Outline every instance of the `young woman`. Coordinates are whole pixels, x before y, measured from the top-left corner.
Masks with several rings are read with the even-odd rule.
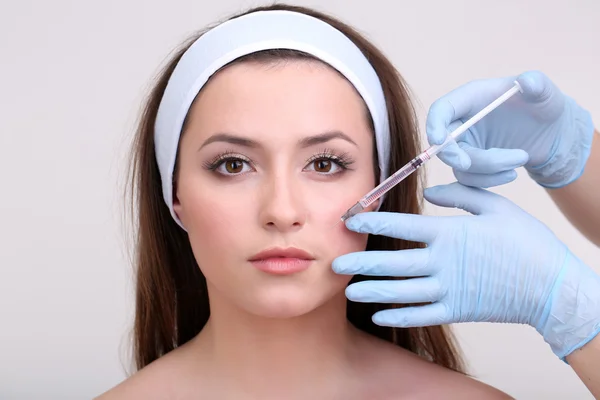
[[[331,261],[343,254],[367,250],[408,249],[418,247],[415,243],[353,233],[337,222],[350,205],[418,153],[418,132],[407,90],[397,71],[378,49],[344,23],[310,9],[280,5],[253,9],[192,38],[170,61],[149,97],[138,129],[133,156],[132,182],[135,193],[135,220],[137,231],[135,349],[137,373],[99,398],[106,399],[213,399],[291,399],[508,398],[505,394],[464,375],[461,361],[449,332],[443,326],[403,329],[380,327],[370,317],[386,305],[348,302],[344,292],[347,285],[365,278],[334,274]],[[420,213],[419,183],[415,174],[387,194],[373,210]]]

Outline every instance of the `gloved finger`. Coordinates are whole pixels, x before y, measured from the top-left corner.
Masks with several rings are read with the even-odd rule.
[[[456,141],[452,142],[436,156],[443,162],[449,166],[458,170],[465,171],[469,169],[471,165],[471,160],[467,153],[458,145]],[[449,125],[448,131],[451,132],[462,124],[462,121],[458,120],[453,122]]]
[[[449,132],[448,128],[452,122],[456,119],[456,115],[454,107],[452,103],[452,93],[451,93],[436,100],[429,109],[426,121],[426,131],[428,140],[431,145],[438,145],[443,143]]]
[[[468,170],[471,166],[471,160],[468,155],[458,144],[454,139],[444,150],[440,151],[437,155],[440,160],[445,164],[460,171],[464,171]],[[453,131],[462,125],[463,121],[458,120],[450,123],[448,127],[448,133]]]
[[[417,303],[427,303],[436,301],[440,299],[442,295],[442,290],[438,280],[432,277],[415,278],[404,280],[370,281],[363,281],[352,284],[347,287],[345,293],[347,298],[352,301],[370,303],[394,303],[398,304]]]
[[[411,327],[421,327],[447,324],[453,322],[451,314],[443,303],[436,302],[432,304],[379,311],[372,316],[372,321],[376,324],[382,326],[406,328]]]
[[[529,160],[529,156],[526,151],[519,149],[504,149],[500,148],[482,149],[472,146],[465,142],[459,142],[458,146],[467,154],[471,161],[471,165],[467,172],[481,174],[493,174],[518,168],[526,164]]]
[[[561,115],[564,106],[565,96],[559,95],[560,91],[552,81],[543,73],[539,71],[526,71],[517,77],[516,81],[520,84],[523,91],[522,97],[526,102],[544,104],[544,113],[547,115]]]
[[[352,217],[346,221],[346,227],[351,230],[360,233],[366,233],[376,235],[381,235],[404,240],[427,243],[431,243],[436,236],[440,228],[441,218],[414,214],[408,214],[388,212],[363,212]]]
[[[494,174],[474,174],[472,173],[454,170],[454,174],[459,183],[466,186],[484,188],[499,186],[512,182],[518,177],[517,172],[513,170],[505,171]]]
[[[444,207],[452,207],[461,209],[475,215],[496,211],[498,207],[499,200],[504,198],[496,194],[483,189],[465,186],[457,182],[446,185],[441,185],[425,189],[424,194],[425,199],[433,204]]]
[[[509,77],[474,81],[470,82],[459,87],[442,97],[436,100],[429,109],[426,122],[426,130],[428,139],[430,144],[441,144],[445,139],[448,133],[448,127],[453,121],[473,115],[498,97],[513,85],[514,78]]]
[[[351,253],[340,256],[335,259],[332,264],[332,269],[339,274],[381,276],[408,277],[423,276],[429,275],[433,273],[433,269],[429,264],[430,249],[427,248],[423,249],[411,249],[395,251],[368,251]]]
[[[438,158],[447,165],[453,168],[458,170],[465,171],[469,169],[471,165],[471,161],[468,155],[454,142],[448,145],[447,147],[437,154]]]

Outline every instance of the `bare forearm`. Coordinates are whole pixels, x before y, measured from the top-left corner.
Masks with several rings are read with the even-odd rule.
[[[566,357],[566,360],[596,399],[600,399],[600,336],[596,336],[593,340],[583,347]]]
[[[600,247],[600,135],[595,131],[591,153],[587,162],[584,174],[574,182],[560,189],[550,189],[547,191],[563,213],[576,228],[591,241]]]

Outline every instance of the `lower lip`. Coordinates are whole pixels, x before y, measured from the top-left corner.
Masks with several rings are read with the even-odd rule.
[[[295,258],[270,258],[268,259],[258,260],[250,262],[258,269],[271,274],[285,275],[300,272],[306,270],[311,264],[312,260]]]

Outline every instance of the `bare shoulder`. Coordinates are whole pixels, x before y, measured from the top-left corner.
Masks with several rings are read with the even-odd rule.
[[[435,397],[442,397],[446,399],[496,399],[501,400],[512,399],[512,397],[498,389],[466,375],[435,365],[433,366],[440,371],[435,373],[435,384],[428,383],[430,387],[424,388],[424,398]]]
[[[370,392],[371,396],[375,393],[380,399],[400,399],[404,398],[419,399],[439,398],[450,399],[496,399],[500,400],[513,399],[509,395],[489,385],[463,374],[432,363],[400,347],[382,341],[375,345],[376,350],[370,349],[371,356],[367,356],[368,362],[364,364],[368,382],[365,390]]]
[[[189,370],[186,366],[185,354],[176,350],[153,362],[106,392],[95,398],[95,400],[112,400],[129,399],[133,400],[140,399],[148,400],[189,398],[186,394],[192,388],[188,388],[190,380],[188,379]]]

